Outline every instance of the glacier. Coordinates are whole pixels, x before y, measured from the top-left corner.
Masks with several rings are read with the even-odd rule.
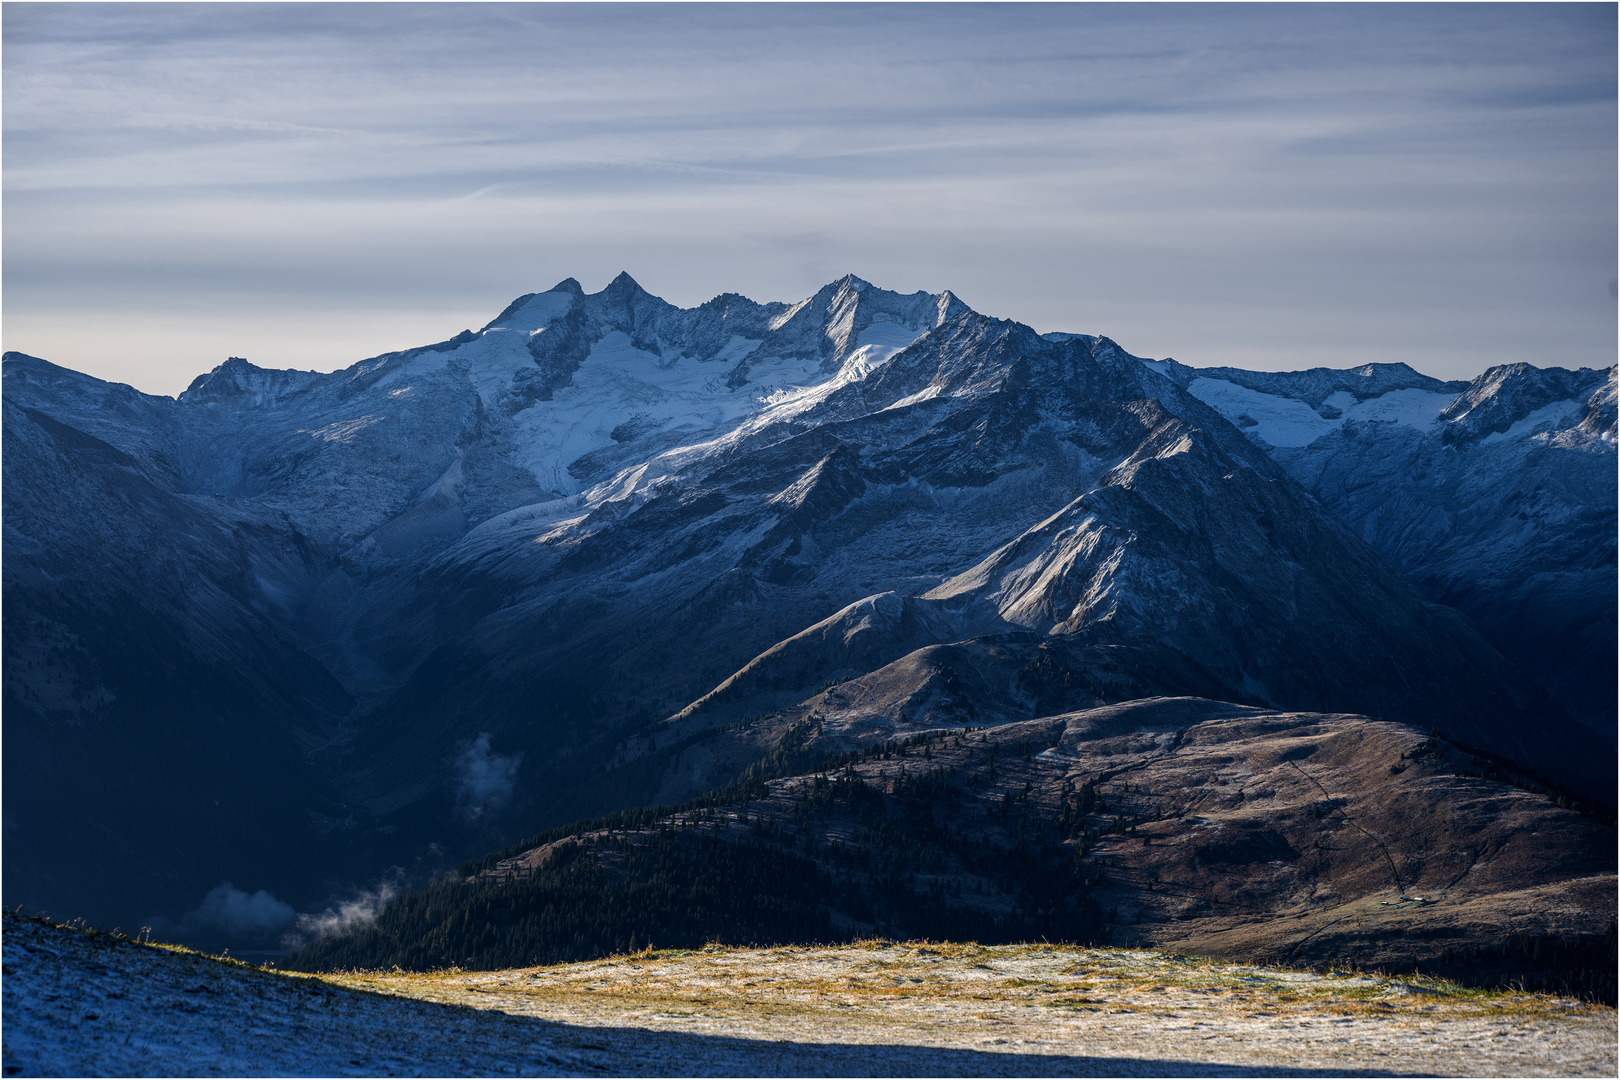
[[[849,275],[793,305],[725,294],[693,309],[675,308],[622,275],[593,295],[571,280],[519,298],[482,329],[325,373],[272,370],[232,357],[172,399],[143,394],[13,352],[4,358],[5,510],[6,894],[126,921],[186,910],[227,879],[308,907],[392,865],[422,875],[551,822],[723,784],[750,762],[717,756],[677,776],[668,763],[707,731],[796,703],[932,647],[1025,658],[1056,648],[1104,701],[1173,692],[1266,707],[1366,713],[1430,726],[1611,803],[1615,721],[1615,372],[1515,366],[1447,384],[1397,364],[1270,374],[1138,358],[1102,335],[1046,334],[977,313],[950,293],[893,293]],[[473,745],[511,766],[511,793],[485,814],[467,815],[457,764]],[[1036,698],[983,698],[984,716],[1040,706]]]

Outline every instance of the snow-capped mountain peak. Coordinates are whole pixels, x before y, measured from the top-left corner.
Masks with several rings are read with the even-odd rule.
[[[1399,364],[1277,374],[1138,359],[1105,336],[1050,334],[974,312],[949,292],[898,294],[849,276],[792,305],[725,293],[689,310],[664,302],[623,275],[595,294],[571,280],[518,298],[482,329],[324,373],[270,371],[233,357],[174,399],[143,395],[21,355],[4,360],[8,739],[23,731],[47,762],[27,810],[102,836],[87,807],[133,771],[175,781],[152,812],[200,823],[185,856],[201,866],[228,846],[205,823],[236,820],[292,881],[324,881],[315,850],[407,861],[454,826],[470,746],[499,762],[511,815],[602,813],[664,790],[655,761],[642,788],[605,791],[618,745],[810,701],[830,679],[863,678],[914,651],[962,641],[1027,680],[1104,701],[1168,693],[1410,718],[1594,791],[1609,780],[1591,741],[1499,648],[1596,730],[1613,711],[1614,372],[1495,371],[1471,385],[1439,383]],[[977,724],[973,691],[938,686],[906,724]],[[748,765],[716,760],[711,770],[666,781],[682,798]],[[1059,674],[1036,663],[1047,641],[1089,665]],[[184,774],[147,754],[173,731]],[[192,806],[198,777],[233,779]],[[112,847],[81,863],[124,868]]]

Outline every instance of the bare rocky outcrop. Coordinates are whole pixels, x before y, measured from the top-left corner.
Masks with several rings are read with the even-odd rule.
[[[1419,435],[1478,488],[1522,493],[1515,505],[1439,506],[1374,425],[1456,395],[1409,371],[1382,367],[1232,382],[1133,355],[1104,336],[1046,334],[974,312],[948,293],[894,294],[849,275],[794,305],[726,296],[682,311],[622,276],[596,294],[571,281],[521,298],[484,328],[324,374],[273,371],[233,357],[176,399],[150,397],[16,354],[5,359],[7,815],[30,840],[7,842],[7,898],[74,907],[118,923],[187,910],[237,870],[239,852],[292,852],[262,886],[302,908],[397,865],[427,876],[541,827],[725,785],[799,725],[911,734],[930,723],[999,723],[1146,694],[1202,696],[1272,709],[1359,713],[1437,730],[1612,803],[1612,745],[1570,720],[1558,673],[1590,676],[1611,623],[1612,441],[1598,387],[1579,423],[1521,417],[1459,448]],[[1272,401],[1291,429],[1378,450],[1288,457],[1222,412],[1245,394]],[[502,795],[485,814],[466,813],[470,746],[501,765]],[[1557,650],[1509,649],[1497,630],[1517,620]],[[842,694],[859,688],[890,711],[858,719]],[[1479,387],[1474,416],[1526,375]],[[131,868],[141,868],[141,910],[125,910]]]

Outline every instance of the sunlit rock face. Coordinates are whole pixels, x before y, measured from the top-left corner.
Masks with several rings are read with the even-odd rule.
[[[964,677],[948,699],[1005,720],[1153,693],[1187,693],[1270,708],[1353,711],[1440,729],[1546,776],[1612,799],[1613,690],[1596,673],[1614,634],[1614,373],[1492,372],[1466,387],[1387,367],[1271,375],[1140,360],[1103,336],[1048,334],[978,314],[948,293],[898,295],[849,276],[790,306],[726,294],[694,309],[676,309],[622,276],[594,295],[570,281],[518,299],[484,329],[326,374],[265,370],[233,357],[174,399],[148,396],[14,353],[5,357],[6,899],[124,921],[191,912],[224,880],[307,908],[397,867],[421,876],[546,824],[728,779],[729,758],[685,778],[666,774],[670,741],[788,706],[936,644],[1051,642],[1094,676],[1083,700],[1047,686]]]

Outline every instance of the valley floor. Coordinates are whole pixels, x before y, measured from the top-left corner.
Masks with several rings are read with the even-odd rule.
[[[975,1075],[988,1076],[1509,1075],[1614,1076],[1618,1065],[1615,1010],[1548,995],[1482,992],[1426,979],[1339,972],[1321,974],[1212,962],[1140,950],[868,942],[848,946],[667,951],[550,967],[491,972],[284,974],[177,949],[6,915],[4,926],[4,1075]]]

